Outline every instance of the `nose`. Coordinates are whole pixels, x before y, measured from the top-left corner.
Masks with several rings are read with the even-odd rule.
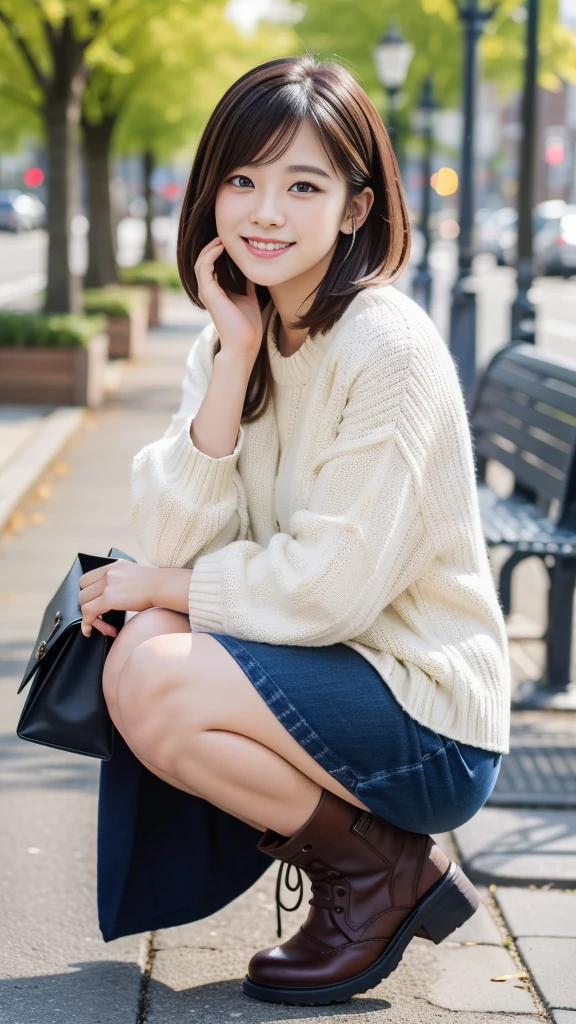
[[[253,207],[250,216],[250,222],[255,225],[280,227],[284,225],[285,221],[285,217],[280,209],[275,193],[271,190],[255,193]]]

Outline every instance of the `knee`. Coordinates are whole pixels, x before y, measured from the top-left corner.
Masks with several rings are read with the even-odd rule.
[[[103,674],[103,690],[106,702],[116,702],[118,677],[127,659],[137,647],[152,637],[180,629],[185,632],[190,630],[188,619],[176,612],[160,608],[150,608],[137,613],[127,621],[114,641],[105,662]]]
[[[175,726],[179,716],[177,690],[180,680],[180,659],[171,657],[162,636],[154,636],[135,647],[127,657],[118,678],[116,701],[126,740],[146,759],[160,768],[168,770]]]

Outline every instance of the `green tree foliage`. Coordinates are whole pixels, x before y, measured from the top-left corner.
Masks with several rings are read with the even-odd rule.
[[[308,0],[307,13],[296,28],[306,48],[326,56],[337,55],[348,64],[378,107],[382,110],[385,100],[374,70],[372,50],[392,19],[398,22],[404,36],[415,46],[415,55],[410,67],[404,93],[406,106],[410,108],[418,102],[423,79],[432,70],[435,93],[441,106],[458,106],[461,87],[462,28],[454,0],[404,0],[400,6],[396,0],[354,0]],[[480,56],[483,78],[494,83],[503,97],[522,87],[525,25],[515,18],[515,12],[524,7],[522,0],[500,0],[495,18],[487,25],[480,44]],[[576,33],[558,23],[558,0],[541,0],[541,11],[539,41],[540,55],[539,82],[546,89],[558,89],[561,79],[576,83]],[[487,1],[482,5],[488,8],[493,5]]]
[[[111,227],[115,217],[109,215],[110,197],[102,191],[108,184],[107,161],[109,153],[142,154],[147,184],[146,196],[148,201],[146,260],[154,257],[150,224],[151,193],[149,179],[156,164],[183,152],[192,155],[200,131],[215,103],[230,84],[252,66],[297,46],[297,40],[290,30],[263,26],[257,33],[245,37],[225,16],[226,0],[195,0],[182,3],[174,0],[148,18],[129,25],[126,21],[100,42],[99,63],[91,72],[85,89],[82,121],[88,158],[95,172],[88,175],[98,206],[98,218],[91,216],[90,258],[87,278],[92,285],[99,286],[118,278],[114,263]]]
[[[48,171],[47,177],[48,273],[45,308],[47,312],[79,312],[81,306],[80,281],[69,271],[68,260],[73,193],[78,183],[78,132],[83,96],[89,69],[100,62],[107,34],[125,19],[146,18],[151,10],[159,9],[165,0],[0,0],[1,49],[7,53],[9,63],[20,62],[14,81],[2,80],[1,91],[5,103],[9,96],[41,121],[46,146]]]

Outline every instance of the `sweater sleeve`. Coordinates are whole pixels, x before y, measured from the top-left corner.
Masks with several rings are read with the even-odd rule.
[[[180,406],[162,438],[145,446],[133,458],[131,476],[131,522],[134,533],[145,555],[153,565],[160,567],[189,567],[200,552],[209,551],[228,544],[241,534],[247,518],[244,490],[237,468],[238,457],[244,442],[244,428],[240,426],[236,446],[231,454],[220,458],[213,458],[197,449],[191,438],[191,425],[206,392],[212,374],[214,345],[216,334],[214,325],[208,324],[193,344],[187,359]]]
[[[195,561],[188,593],[191,629],[221,631],[242,639],[281,644],[325,646],[363,634],[385,606],[418,577],[436,553],[421,512],[419,491],[396,435],[398,402],[392,416],[389,398],[382,399],[382,381],[370,369],[353,385],[334,441],[324,450],[307,507],[293,514],[289,533],[276,533],[265,548],[249,540],[236,541]]]

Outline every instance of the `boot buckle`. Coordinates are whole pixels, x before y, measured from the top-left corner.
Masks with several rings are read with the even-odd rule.
[[[352,831],[359,835],[364,836],[372,825],[374,819],[374,815],[367,812],[363,812],[354,825],[351,830]]]

